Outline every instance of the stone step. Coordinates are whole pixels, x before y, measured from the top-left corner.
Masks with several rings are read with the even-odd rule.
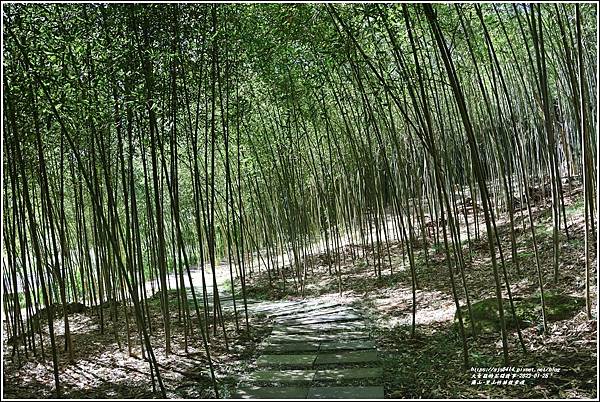
[[[316,325],[330,323],[339,323],[356,321],[362,319],[362,317],[356,314],[352,313],[344,314],[343,312],[338,314],[331,314],[312,317],[301,318],[295,319],[277,320],[276,323],[284,325]]]
[[[376,350],[365,350],[363,351],[340,351],[336,353],[324,353],[316,355],[315,353],[305,354],[268,354],[262,355],[257,359],[256,363],[258,367],[277,367],[281,366],[296,367],[311,367],[314,365],[341,364],[370,363],[379,362]]]
[[[276,331],[291,333],[295,331],[310,331],[322,333],[337,332],[353,332],[365,330],[368,328],[363,321],[354,321],[352,322],[336,322],[314,323],[298,324],[298,323],[286,325],[278,325],[273,328]]]
[[[372,380],[382,377],[383,371],[381,367],[365,367],[367,368],[357,367],[359,368],[337,369],[303,370],[258,370],[251,373],[244,378],[244,382],[257,383],[270,383],[299,385],[304,384],[310,384],[313,380],[323,382],[333,381],[336,382],[342,382],[358,380]]]
[[[329,387],[269,387],[247,386],[241,388],[233,395],[233,399],[331,399],[383,399],[384,395],[383,386]]]
[[[381,378],[383,374],[383,369],[380,367],[366,367],[368,368],[358,367],[359,368],[337,369],[319,369],[314,377],[315,381],[335,381],[340,382],[354,380],[361,380]]]
[[[278,326],[274,327],[270,334],[274,336],[297,335],[309,335],[326,334],[339,335],[350,332],[366,332],[366,326],[360,324],[345,323],[349,325],[342,326],[336,325],[306,325],[302,326],[296,325],[287,327],[285,326]]]
[[[303,312],[303,313],[293,315],[292,319],[298,319],[323,316],[323,315],[345,313],[352,313],[357,314],[356,309],[346,306],[333,306],[335,307],[325,309],[321,309]],[[287,316],[280,316],[275,319],[287,318]]]
[[[268,317],[276,324],[281,323],[285,323],[309,319],[315,319],[320,318],[337,316],[358,315],[354,309],[348,308],[343,308],[337,307],[330,310],[321,310],[294,315],[287,316]]]
[[[356,309],[348,306],[333,306],[333,307],[322,309],[308,310],[310,311],[301,310],[297,313],[288,315],[289,314],[274,316],[268,316],[276,322],[284,320],[288,320],[308,318],[315,317],[332,314],[339,314],[343,313],[352,314],[357,314]]]
[[[316,365],[335,364],[342,364],[365,363],[373,363],[379,361],[376,350],[367,350],[365,351],[342,351],[335,353],[327,353],[319,354],[314,364]]]
[[[277,383],[310,384],[314,379],[316,372],[315,370],[258,370],[260,371],[255,371],[246,376],[245,380],[250,382],[267,383]]]
[[[319,333],[313,329],[305,326],[300,326],[288,327],[280,325],[277,325],[272,328],[271,335],[283,335],[302,334],[306,334],[313,335]]]
[[[231,397],[234,399],[306,399],[309,389],[308,387],[268,387],[246,386],[238,389],[236,393]]]
[[[328,305],[332,303],[331,301],[305,300],[287,300],[282,302],[286,303],[286,309],[291,310],[318,305]],[[335,304],[338,301],[334,301]],[[278,301],[279,304],[281,301]]]
[[[259,367],[278,367],[282,366],[293,367],[301,367],[308,368],[312,367],[314,362],[316,358],[316,354],[273,354],[269,355],[262,355],[257,359],[256,364]]]
[[[310,388],[307,395],[306,399],[384,399],[384,393],[383,386],[359,386],[355,387],[349,386],[347,387],[314,387]]]
[[[354,350],[375,349],[376,345],[374,341],[370,340],[341,340],[339,341],[329,341],[320,343],[319,351],[327,351],[350,350]]]
[[[271,318],[276,318],[280,317],[293,316],[295,317],[299,315],[315,312],[326,310],[330,310],[344,306],[337,302],[330,303],[319,305],[304,305],[294,306],[278,310],[268,315]]]
[[[319,342],[303,342],[281,343],[274,343],[266,342],[260,347],[264,353],[271,354],[285,353],[286,354],[300,352],[311,352],[316,353],[319,349]]]
[[[298,342],[273,342],[268,339],[261,344],[259,348],[264,354],[283,354],[306,353],[313,353],[318,351],[327,352],[345,350],[358,350],[375,349],[375,341],[363,339],[353,340],[337,340]]]
[[[368,333],[364,332],[352,331],[354,332],[344,332],[331,334],[331,333],[298,334],[278,334],[269,336],[268,341],[270,343],[281,343],[304,342],[336,341],[346,340],[344,341],[367,339],[370,337]]]

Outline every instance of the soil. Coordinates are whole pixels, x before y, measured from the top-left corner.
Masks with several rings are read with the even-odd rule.
[[[511,256],[510,227],[506,217],[502,215],[497,222],[505,263],[513,298],[528,302],[525,316],[528,321],[521,329],[525,352],[520,342],[515,325],[509,325],[508,334],[509,366],[522,369],[559,370],[546,378],[528,378],[523,385],[472,384],[472,369],[505,367],[499,324],[474,338],[467,327],[468,366],[465,367],[461,335],[455,320],[456,306],[453,296],[443,244],[437,245],[429,237],[426,260],[424,243],[419,239],[413,242],[417,278],[415,330],[412,335],[412,282],[408,258],[402,256],[405,245],[395,240],[378,248],[352,244],[328,254],[323,252],[311,257],[304,289],[296,288],[291,280],[293,268],[286,269],[287,285],[275,277],[272,288],[264,271],[251,277],[246,290],[251,297],[270,298],[328,295],[339,297],[338,269],[342,287],[341,297],[350,298],[370,315],[372,332],[384,361],[385,396],[391,398],[597,398],[597,261],[596,238],[590,238],[590,284],[592,319],[588,321],[585,304],[585,273],[583,204],[580,189],[575,188],[565,197],[569,234],[567,239],[563,228],[559,234],[559,263],[558,278],[554,279],[551,207],[546,203],[533,208],[544,292],[548,295],[548,331],[544,333],[540,306],[532,302],[539,299],[539,283],[536,263],[526,209],[515,214],[518,269]],[[497,307],[491,260],[486,240],[483,216],[479,216],[479,238],[462,241],[465,260],[464,274],[471,303],[493,303]],[[453,267],[461,309],[466,313],[466,298],[459,268]],[[502,297],[509,297],[503,286]],[[460,239],[466,239],[464,228]],[[376,275],[380,266],[381,276]]]

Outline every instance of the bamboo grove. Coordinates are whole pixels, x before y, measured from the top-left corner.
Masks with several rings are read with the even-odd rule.
[[[100,331],[111,333],[130,353],[138,347],[148,363],[153,388],[166,395],[153,350],[160,343],[170,353],[172,320],[184,321],[186,345],[200,345],[212,373],[211,338],[227,336],[217,298],[206,293],[217,267],[224,261],[233,285],[237,331],[248,326],[245,280],[259,271],[301,292],[310,269],[306,261],[320,243],[329,255],[329,272],[343,289],[338,251],[346,240],[378,250],[387,248],[393,238],[399,241],[412,276],[413,328],[418,288],[413,241],[428,242],[427,231],[435,232],[432,241],[444,251],[448,279],[458,311],[466,366],[470,329],[463,325],[459,306],[471,303],[464,273],[467,258],[459,244],[482,238],[487,243],[501,322],[515,312],[505,311],[501,298],[512,293],[506,270],[520,270],[514,233],[522,229],[531,234],[543,307],[544,293],[532,210],[535,206],[534,183],[549,182],[552,205],[555,280],[559,277],[559,238],[570,236],[562,189],[571,177],[581,176],[584,185],[587,313],[591,312],[589,245],[596,237],[597,6],[593,4],[352,4],[211,4],[114,5],[84,4],[12,4],[3,6],[4,69],[3,84],[3,276],[5,329],[16,340],[12,353],[52,354],[57,394],[60,390],[57,354],[73,354],[67,305],[110,306],[108,317],[98,308]],[[148,297],[159,292],[163,319],[160,339],[148,316]],[[496,224],[500,214],[508,214],[512,247],[501,247]],[[46,345],[32,317],[53,305],[58,312],[44,317],[51,342]],[[376,256],[369,263],[375,278],[396,267]],[[179,309],[169,309],[170,276],[174,276]],[[500,332],[506,362],[510,356],[505,325]],[[118,314],[127,317],[125,335],[114,323]],[[56,323],[64,325],[64,344],[56,342]],[[201,269],[202,281],[193,283],[191,271]],[[476,214],[458,206],[471,204]]]

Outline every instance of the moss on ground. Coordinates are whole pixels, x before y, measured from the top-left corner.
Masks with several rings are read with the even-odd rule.
[[[520,327],[523,328],[538,324],[542,322],[542,313],[540,296],[538,294],[531,297],[514,299],[515,311],[517,318],[513,316],[508,298],[503,300],[503,304],[506,324],[508,330],[516,329],[518,321]],[[544,296],[546,308],[546,318],[548,322],[558,321],[568,319],[574,315],[585,306],[585,299],[578,297],[550,292],[545,292]],[[498,303],[496,298],[488,298],[472,304],[472,310],[475,327],[477,333],[492,333],[500,331],[500,322],[498,310]],[[471,323],[467,307],[465,306],[461,308],[464,324],[466,329],[471,329]],[[455,314],[455,324],[459,321]]]

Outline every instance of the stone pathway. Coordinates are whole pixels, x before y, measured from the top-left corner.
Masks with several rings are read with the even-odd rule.
[[[356,309],[335,301],[304,301],[295,302],[270,302],[252,303],[252,311],[267,314],[273,323],[272,333],[260,346],[260,355],[256,361],[256,369],[241,379],[237,391],[232,397],[244,399],[383,399],[382,370],[375,346],[368,333],[365,321]]]

